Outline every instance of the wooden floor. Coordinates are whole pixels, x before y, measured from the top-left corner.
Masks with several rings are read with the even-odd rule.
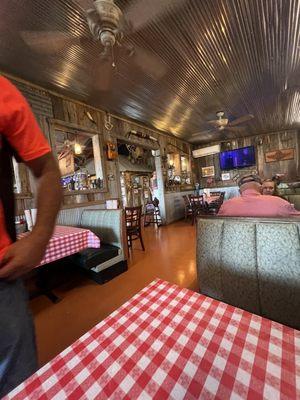
[[[104,285],[100,285],[79,276],[70,285],[54,290],[63,299],[57,304],[51,303],[45,296],[36,297],[30,304],[35,320],[40,365],[44,364],[51,359],[96,324],[103,319],[157,277],[194,290],[198,289],[196,278],[195,251],[195,227],[183,221],[181,221],[158,229],[153,227],[145,228],[144,236],[146,251],[142,251],[139,242],[134,242],[134,247],[129,264],[129,268],[127,272],[120,275]]]

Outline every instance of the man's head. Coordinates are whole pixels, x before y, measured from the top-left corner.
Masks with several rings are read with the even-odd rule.
[[[276,191],[276,183],[271,179],[266,179],[262,184],[262,194],[265,195],[274,195]]]
[[[256,191],[259,193],[261,193],[262,189],[261,182],[262,184],[260,177],[256,175],[245,175],[240,179],[238,183],[240,192],[242,193],[246,190],[251,189]]]

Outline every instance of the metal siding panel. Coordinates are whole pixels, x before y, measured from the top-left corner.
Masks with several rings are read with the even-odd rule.
[[[288,129],[300,126],[300,93],[299,89],[300,73],[300,0],[185,0],[179,8],[174,9],[171,5],[162,17],[154,20],[149,25],[125,40],[155,54],[167,68],[167,73],[162,79],[156,80],[123,55],[119,57],[114,75],[112,90],[105,94],[95,91],[91,72],[99,66],[99,54],[102,49],[98,43],[86,40],[80,44],[70,46],[50,56],[38,53],[29,48],[21,38],[20,32],[24,30],[56,30],[77,36],[89,34],[83,11],[70,0],[63,1],[59,0],[47,1],[2,0],[0,9],[5,18],[2,23],[0,46],[1,68],[50,89],[54,89],[91,104],[137,120],[182,138],[189,138],[192,133],[207,129],[206,121],[215,117],[217,109],[224,109],[231,120],[244,114],[253,113],[256,118],[246,125],[245,135]],[[232,134],[223,131],[203,134],[198,143],[232,138]],[[38,112],[49,113],[48,100],[34,96],[33,105]],[[129,0],[116,0],[122,10],[128,4]]]

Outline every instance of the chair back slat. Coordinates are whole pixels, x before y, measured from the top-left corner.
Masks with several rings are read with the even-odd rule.
[[[137,207],[125,207],[125,214],[126,226],[129,227],[140,227],[141,223],[142,207],[143,206],[139,206]]]
[[[138,239],[139,239],[143,250],[144,251],[145,249],[142,237],[141,223],[142,213],[142,206],[137,206],[139,207],[125,207],[125,212],[126,230],[128,242],[128,248],[132,248],[132,241]]]
[[[190,197],[190,201],[191,205],[195,207],[195,206],[197,207],[198,206],[202,206],[204,202],[203,197],[203,195],[191,195]]]
[[[185,206],[190,206],[191,205],[189,197],[187,195],[183,195],[183,198]]]

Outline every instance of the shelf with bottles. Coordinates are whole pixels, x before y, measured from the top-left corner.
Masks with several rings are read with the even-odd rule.
[[[93,175],[89,174],[87,170],[82,169],[72,174],[65,175],[61,177],[61,181],[64,191],[70,191],[94,190],[98,190],[103,189],[103,181],[101,178],[97,178],[93,173]]]
[[[193,186],[192,177],[192,176],[191,172],[186,171],[182,171],[181,174],[175,175],[170,175],[166,178],[165,183],[165,187],[166,191],[171,191],[171,192],[184,190],[185,187],[189,188]]]

